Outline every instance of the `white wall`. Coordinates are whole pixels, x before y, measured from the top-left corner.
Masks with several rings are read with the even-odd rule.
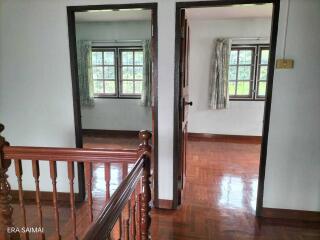
[[[0,121],[6,125],[7,129],[4,134],[9,141],[14,145],[69,146],[75,146],[70,65],[67,18],[66,6],[71,5],[110,4],[133,3],[137,0],[61,0],[57,1],[47,0],[0,0],[2,6],[0,16]],[[173,112],[174,42],[175,0],[161,0],[158,4],[158,31],[159,35],[158,54],[158,76],[159,80],[158,87],[158,117],[159,123],[158,127],[159,173],[159,197],[163,199],[172,199],[173,193]],[[41,178],[42,184],[40,188],[44,189],[46,185],[52,186]],[[157,2],[154,0],[141,0],[138,2]],[[30,177],[31,173],[27,168],[25,172]],[[64,186],[58,186],[61,190]],[[14,174],[10,172],[12,178]]]
[[[59,1],[45,0],[1,0],[0,25],[0,120],[8,127],[4,134],[12,144],[63,146],[74,146],[74,134],[68,40],[67,26],[66,5],[78,5],[112,3],[134,3],[136,0],[63,0]],[[293,0],[292,5],[289,33],[288,56],[295,58],[296,65],[293,71],[276,71],[271,119],[269,144],[267,162],[264,206],[297,209],[320,210],[320,162],[319,93],[319,68],[316,60],[320,55],[318,46],[320,30],[318,29],[320,4],[319,0]],[[159,197],[163,199],[172,199],[173,161],[173,112],[175,0],[162,0],[158,2],[159,40],[158,60],[159,80],[158,92],[159,98]],[[282,47],[281,34],[278,43],[278,57]],[[283,7],[279,33],[282,33],[283,13]],[[138,2],[150,2],[150,0],[142,0]],[[45,51],[50,56],[44,55]]]
[[[119,99],[95,98],[95,107],[84,107],[81,109],[82,121],[82,129],[89,129],[120,130],[141,130],[143,129],[152,130],[152,113],[150,108],[143,107],[139,104],[140,100],[138,99]],[[94,41],[109,40],[141,40],[150,39],[151,35],[151,21],[120,21],[115,22],[95,22],[85,23],[81,22],[76,24],[76,35],[78,40],[90,40]]]
[[[71,87],[69,54],[68,47],[68,34],[66,24],[66,14],[61,4],[49,4],[49,1],[34,1],[34,5],[24,1],[1,1],[0,24],[0,121],[5,125],[6,129],[3,134],[12,145],[53,146],[57,147],[64,146],[73,147],[75,143],[74,130],[74,122]],[[48,162],[44,162],[41,167],[40,186],[42,190],[51,190]],[[62,180],[67,179],[66,164],[58,164],[58,191],[68,191],[68,184]],[[29,190],[34,188],[30,164],[25,164],[23,181],[25,190]],[[17,188],[17,184],[11,167],[10,176],[10,182],[13,188]]]
[[[143,129],[150,130],[152,129],[152,113],[150,109],[142,106],[139,104],[139,100],[135,99],[114,99],[97,98],[95,101],[95,105],[93,108],[85,107],[81,108],[82,122],[82,129],[91,129],[114,130],[127,130],[138,131]]]
[[[320,211],[320,115],[320,70],[318,62],[320,55],[319,43],[320,39],[320,30],[319,26],[320,20],[320,0],[291,0],[287,42],[287,57],[295,59],[295,67],[291,70],[276,70],[274,80],[268,151],[266,170],[264,198],[264,207]],[[277,50],[277,58],[282,57],[284,27],[283,26],[285,8],[287,1],[282,1]]]
[[[262,136],[262,129],[264,105],[264,101],[230,101],[229,109],[217,110],[212,110],[208,109],[208,91],[210,72],[212,53],[214,43],[214,39],[224,37],[266,37],[270,36],[271,26],[271,18],[235,19],[227,19],[201,20],[189,18],[190,30],[190,42],[189,89],[190,99],[194,105],[189,108],[189,132],[218,134]],[[259,43],[251,41],[243,41],[241,42],[233,42],[238,44]]]

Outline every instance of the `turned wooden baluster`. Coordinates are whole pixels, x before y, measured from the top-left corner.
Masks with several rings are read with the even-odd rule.
[[[129,240],[130,236],[130,210],[131,212],[130,207],[131,207],[130,205],[131,201],[130,198],[126,205],[126,209],[123,211],[125,212],[123,221],[124,229],[124,240]]]
[[[122,163],[122,182],[125,179],[128,174],[128,163]],[[121,233],[121,238],[119,239],[122,239],[122,234],[124,239],[126,239],[127,235],[126,237],[126,221],[125,219],[121,219],[122,223],[121,224],[122,228]]]
[[[140,193],[136,195],[135,203],[136,205],[136,224],[135,222],[136,230],[136,239],[140,240],[141,238],[141,230],[140,221],[141,217],[139,216],[141,216],[140,207]]]
[[[144,157],[144,165],[142,179],[142,192],[139,196],[140,200],[140,232],[141,240],[146,240],[151,239],[150,232],[151,219],[150,214],[151,206],[150,208],[151,194],[150,181],[151,173],[150,175],[151,167],[151,163],[150,159],[151,153],[151,144],[150,146],[149,141],[151,138],[151,133],[147,131],[142,131],[139,133],[139,137],[142,142],[139,147],[139,152],[141,153],[145,152],[147,153]]]
[[[136,199],[137,197],[136,202],[137,208],[136,206],[137,222],[137,239],[140,240],[141,240],[141,227],[140,223],[141,219],[141,214],[140,210],[141,202],[140,195],[142,191],[142,179],[140,178],[136,187],[136,192],[137,194]]]
[[[136,238],[136,216],[135,218],[136,210],[136,196],[135,192],[134,192],[131,198],[131,210],[130,214],[131,214],[130,220],[130,224],[131,230],[130,228],[131,233],[130,234],[132,239],[135,240]]]
[[[0,238],[1,240],[20,239],[20,235],[16,233],[12,234],[8,233],[7,229],[13,226],[12,221],[12,215],[13,209],[11,205],[11,200],[12,198],[10,194],[11,189],[10,185],[8,181],[8,175],[6,174],[11,163],[11,160],[4,159],[3,154],[3,147],[8,145],[10,144],[4,140],[6,139],[1,136],[1,132],[4,130],[4,126],[0,123]]]
[[[124,240],[130,240],[130,221],[129,219],[125,219],[124,222]]]
[[[128,163],[122,163],[122,180],[124,180],[128,174]]]
[[[106,200],[109,200],[110,198],[110,180],[111,176],[110,175],[110,163],[105,163],[105,175],[106,191]]]
[[[85,176],[87,188],[88,204],[89,220],[91,224],[93,221],[93,208],[92,191],[92,163],[88,162],[86,162],[85,165]]]
[[[74,163],[72,162],[68,162],[68,175],[70,190],[70,202],[71,210],[72,228],[72,238],[73,240],[77,240],[76,231],[76,218],[75,203],[74,186]]]
[[[17,177],[18,183],[19,200],[20,208],[22,215],[23,227],[27,228],[26,219],[26,213],[24,203],[23,193],[22,178],[23,172],[22,167],[22,163],[20,159],[16,159],[14,160],[15,166],[15,172]],[[28,240],[29,238],[29,234],[30,233],[26,232],[22,235],[24,235],[24,239]]]
[[[43,228],[42,210],[41,205],[40,193],[39,180],[40,174],[39,165],[39,161],[37,160],[32,160],[32,168],[33,176],[35,180],[36,190],[36,202],[38,215],[39,221],[39,226],[37,227]],[[45,239],[45,235],[44,232],[40,232],[38,236],[39,236],[39,239],[43,240]]]
[[[53,192],[53,201],[54,213],[56,234],[56,239],[60,240],[61,239],[59,221],[59,212],[57,202],[57,188],[56,184],[57,174],[57,166],[56,161],[49,161],[50,171],[50,176],[52,180]]]
[[[123,227],[122,220],[122,212],[119,217],[118,222],[119,233],[118,237],[120,237],[117,239],[122,240],[122,232],[123,234],[122,227]]]

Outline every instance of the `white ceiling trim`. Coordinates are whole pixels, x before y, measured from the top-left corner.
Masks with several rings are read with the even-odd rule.
[[[272,13],[273,5],[271,4],[253,5],[255,4],[245,4],[241,5],[236,5],[224,7],[217,7],[195,8],[191,8],[186,10],[186,12],[188,19],[198,19],[202,20],[219,19],[223,19],[246,18],[272,18]]]
[[[100,10],[96,11],[80,12],[76,12],[75,14],[75,18],[76,22],[100,22],[121,21],[151,21],[151,10],[131,9],[124,9],[116,11],[112,10]]]

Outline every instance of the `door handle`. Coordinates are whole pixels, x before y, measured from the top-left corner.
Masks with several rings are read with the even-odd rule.
[[[189,102],[185,102],[185,106],[186,105],[192,106],[193,104],[193,102],[191,101]]]

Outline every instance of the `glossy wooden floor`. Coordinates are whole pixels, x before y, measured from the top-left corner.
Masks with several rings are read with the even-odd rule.
[[[281,240],[296,240],[307,239],[311,240],[320,239],[320,224],[311,224],[299,222],[288,222],[271,220],[265,221],[259,220],[254,216],[256,201],[258,172],[260,148],[260,144],[247,144],[240,141],[233,142],[228,140],[222,141],[209,141],[205,139],[195,139],[190,141],[188,145],[187,170],[187,175],[185,191],[183,198],[183,204],[178,210],[174,211],[155,210],[152,217],[153,225],[153,239],[164,240],[205,240],[209,239],[216,240]]]
[[[255,210],[260,146],[256,144],[240,142],[224,141],[208,141],[204,139],[196,139],[189,141],[188,150],[186,187],[183,198],[183,205],[177,210],[152,210],[152,240],[203,240],[207,239],[220,240],[276,240],[280,239],[289,240],[320,240],[320,224],[314,224],[292,221],[260,220],[255,218],[254,214]],[[140,143],[137,138],[119,138],[93,137],[88,136],[84,138],[85,147],[98,148],[104,147],[109,148],[135,148]],[[104,186],[103,166],[97,165],[94,168],[94,212],[96,216],[105,203],[104,198]],[[69,216],[70,216],[69,206],[61,204],[60,211],[61,228],[63,239],[67,239],[70,234]],[[54,229],[53,216],[53,210],[51,205],[43,205],[45,230],[50,239],[56,239],[52,234]],[[77,204],[78,232],[81,237],[88,224],[86,219],[87,212],[85,204]],[[122,178],[120,165],[112,165],[111,193],[115,190]],[[28,204],[27,211],[29,226],[38,226],[35,204]],[[14,221],[20,225],[20,214],[18,205],[14,205]],[[34,234],[31,239],[35,239]]]

